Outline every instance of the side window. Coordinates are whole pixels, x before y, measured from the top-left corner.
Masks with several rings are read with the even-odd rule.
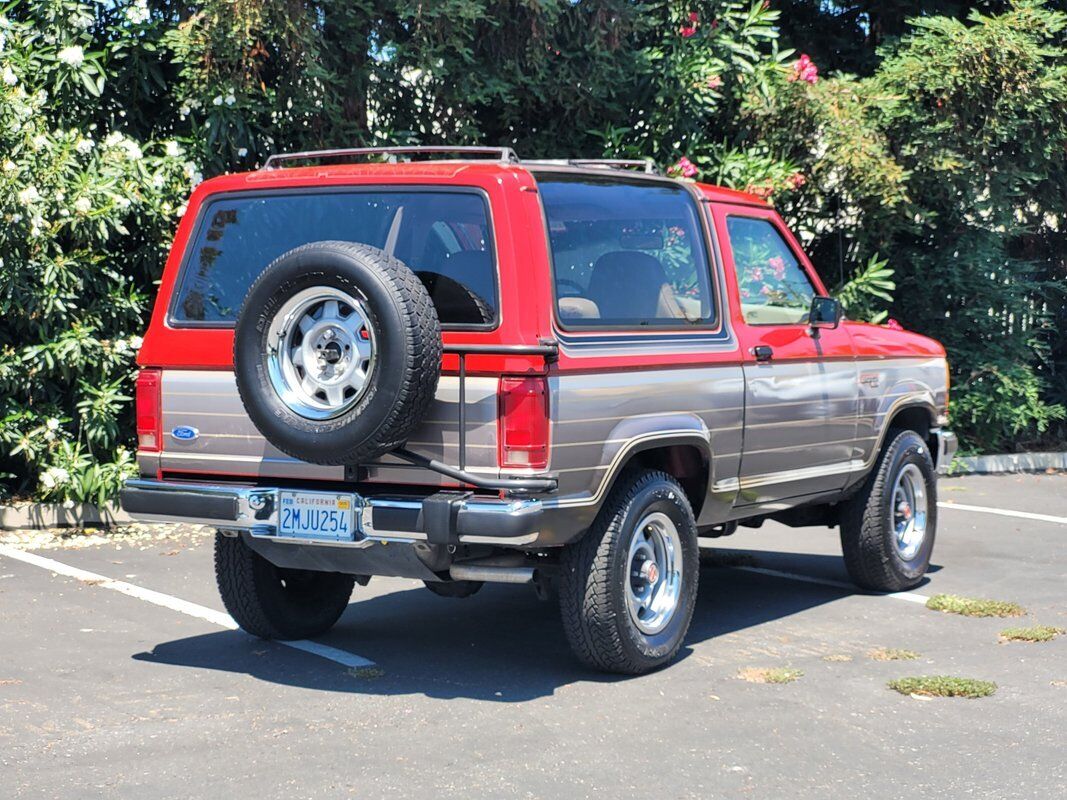
[[[713,322],[715,314],[707,257],[696,203],[684,188],[666,183],[543,173],[536,176],[543,204],[553,260],[558,316],[564,327],[682,327]]]
[[[763,219],[728,216],[727,225],[740,292],[742,314],[747,324],[793,324],[806,322],[815,290],[807,275],[789,247],[772,223]]]

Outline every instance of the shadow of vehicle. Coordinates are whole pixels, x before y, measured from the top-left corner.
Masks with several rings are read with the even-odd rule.
[[[360,601],[358,586],[353,602],[334,629],[317,641],[373,660],[382,669],[374,671],[351,670],[235,631],[224,631],[161,643],[133,658],[153,663],[248,674],[267,682],[329,691],[375,695],[421,694],[440,699],[464,698],[501,702],[517,702],[550,695],[563,686],[581,681],[610,682],[628,679],[589,671],[575,661],[564,637],[556,604],[540,602],[526,586],[488,585],[475,596],[461,600],[438,597],[421,587],[382,594]],[[690,656],[692,644],[803,612],[855,593],[852,589],[795,581],[715,564],[751,565],[847,581],[839,557],[756,551],[715,551],[711,559],[703,558],[700,589],[693,620],[679,659]]]

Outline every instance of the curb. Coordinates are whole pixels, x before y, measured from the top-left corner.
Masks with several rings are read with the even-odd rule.
[[[64,527],[107,527],[134,523],[133,519],[116,505],[108,503],[102,507],[90,504],[30,503],[21,503],[10,506],[0,506],[0,529],[7,530],[59,528]]]
[[[1046,452],[1042,453],[1023,453],[962,457],[956,457],[950,468],[950,476],[973,474],[1003,474],[1037,472],[1043,472],[1050,469],[1057,470],[1067,470],[1067,452]]]

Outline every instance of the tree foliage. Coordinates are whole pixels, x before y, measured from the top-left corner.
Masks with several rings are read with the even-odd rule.
[[[665,170],[756,192],[774,202],[799,233],[828,283],[836,285],[853,315],[878,321],[890,313],[908,327],[944,340],[953,363],[955,424],[971,449],[1001,449],[1064,440],[1063,407],[1067,399],[1067,248],[1063,211],[1067,188],[1067,19],[1062,1],[837,3],[712,0],[537,0],[208,0],[193,5],[166,0],[8,0],[0,9],[0,468],[11,490],[79,500],[106,496],[129,470],[131,365],[168,243],[191,185],[203,175],[253,167],[272,151],[384,143],[507,144],[526,156],[652,156]]]

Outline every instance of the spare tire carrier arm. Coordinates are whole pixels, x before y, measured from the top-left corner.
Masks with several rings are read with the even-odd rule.
[[[457,468],[412,452],[404,448],[397,448],[392,454],[414,465],[425,468],[459,481],[483,489],[519,492],[532,492],[555,491],[558,481],[554,478],[490,478],[473,474],[465,470],[466,411],[465,388],[467,355],[541,355],[548,363],[558,359],[558,345],[554,342],[547,342],[539,345],[443,345],[443,353],[457,355],[459,359],[459,385],[458,408],[459,440],[459,464]]]

